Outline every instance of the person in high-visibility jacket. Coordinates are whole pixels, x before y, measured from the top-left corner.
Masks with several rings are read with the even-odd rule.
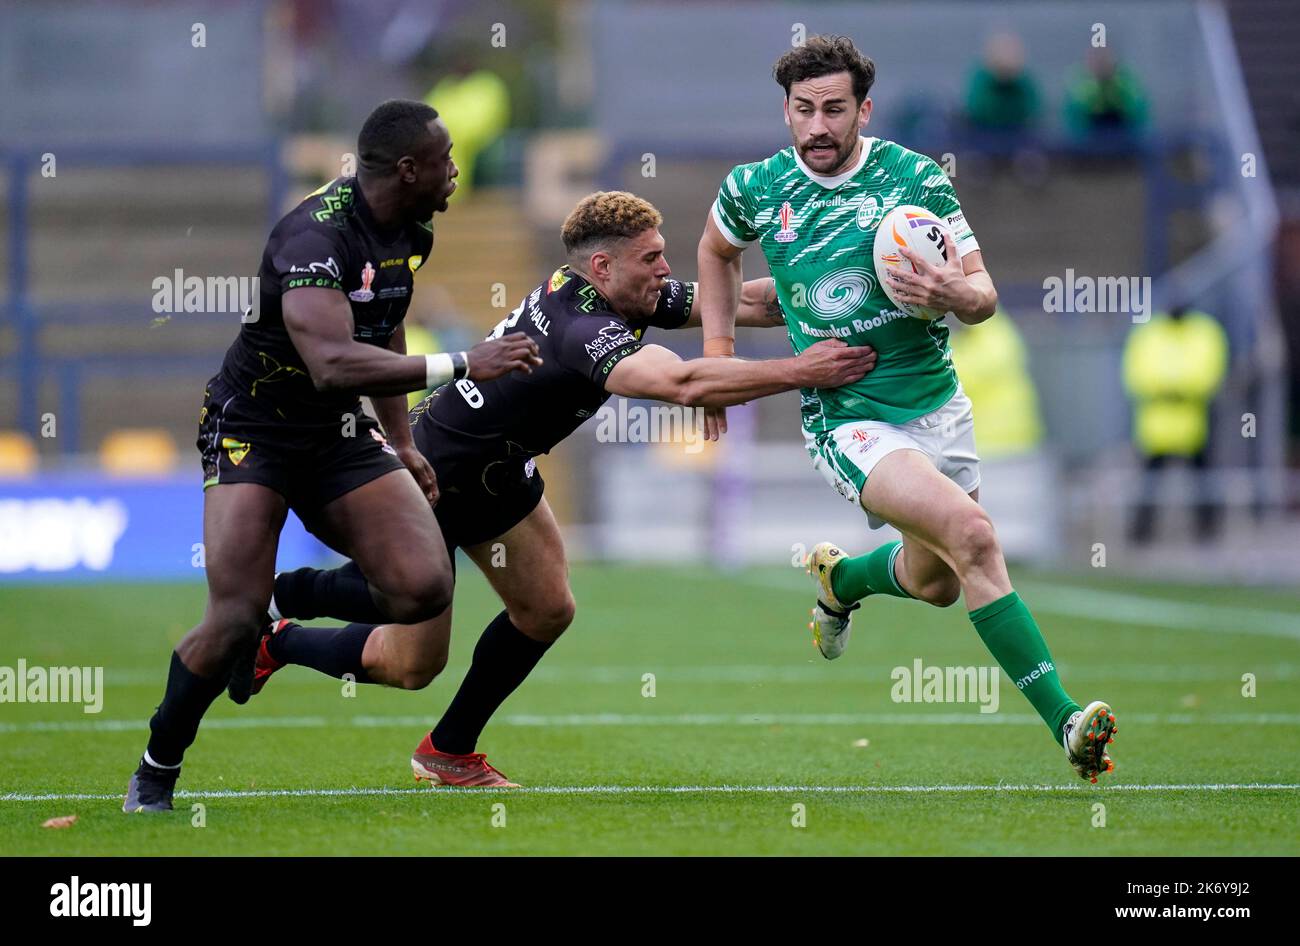
[[[953,329],[950,342],[953,363],[963,389],[971,401],[979,433],[978,447],[982,458],[991,459],[1029,454],[1039,447],[1043,433],[1037,393],[1027,367],[1028,361],[1025,345],[1011,317],[1000,308],[991,318],[976,325],[963,325]]]
[[[473,68],[463,62],[454,73],[440,80],[426,95],[425,102],[436,109],[454,138],[459,172],[456,190],[452,198],[469,194],[474,186],[475,163],[480,154],[508,129],[510,118],[510,94],[508,86],[498,74],[486,68]]]
[[[1179,306],[1134,327],[1126,341],[1123,356],[1123,383],[1134,404],[1133,432],[1135,444],[1144,459],[1145,472],[1141,498],[1131,524],[1130,537],[1136,543],[1148,542],[1154,530],[1156,474],[1172,458],[1187,460],[1196,468],[1198,489],[1197,528],[1199,538],[1211,538],[1217,529],[1217,511],[1206,475],[1211,403],[1224,382],[1230,352],[1225,331],[1211,315]]]

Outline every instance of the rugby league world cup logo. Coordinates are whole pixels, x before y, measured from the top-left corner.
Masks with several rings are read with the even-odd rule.
[[[781,229],[773,236],[777,242],[786,243],[796,240],[797,234],[792,226],[794,216],[791,204],[787,200],[782,205],[779,211],[779,217],[781,224]]]

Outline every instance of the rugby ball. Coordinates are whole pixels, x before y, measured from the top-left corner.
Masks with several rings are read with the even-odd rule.
[[[951,237],[951,231],[939,217],[926,209],[913,205],[900,205],[887,214],[877,228],[873,248],[874,265],[881,287],[897,309],[912,317],[927,320],[942,318],[945,312],[911,303],[904,303],[895,298],[894,290],[886,275],[890,268],[901,267],[914,272],[916,268],[898,251],[903,247],[935,266],[945,265],[947,253],[942,236],[945,232]]]

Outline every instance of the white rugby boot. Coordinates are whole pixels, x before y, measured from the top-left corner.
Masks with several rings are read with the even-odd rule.
[[[1064,727],[1062,741],[1069,761],[1080,777],[1096,783],[1100,774],[1113,771],[1114,765],[1106,750],[1107,745],[1113,741],[1117,732],[1116,719],[1109,705],[1101,701],[1094,701],[1081,710],[1071,715]]]
[[[806,569],[818,586],[818,598],[816,606],[812,609],[809,627],[812,631],[814,644],[824,658],[830,660],[838,658],[844,651],[848,644],[851,628],[851,612],[861,606],[857,603],[845,606],[835,595],[831,583],[831,573],[836,564],[846,556],[842,549],[829,542],[822,542],[815,546],[806,559]]]

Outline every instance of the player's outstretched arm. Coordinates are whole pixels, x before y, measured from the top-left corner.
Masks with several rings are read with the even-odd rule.
[[[748,361],[731,358],[702,358],[685,361],[668,349],[650,344],[617,363],[610,373],[605,385],[607,391],[627,397],[648,398],[697,407],[723,407],[797,388],[837,388],[860,380],[876,363],[876,352],[868,346],[849,346],[837,339],[819,341],[794,358]]]
[[[478,381],[490,380],[514,370],[529,372],[540,360],[536,343],[520,332],[477,345],[467,353],[444,353],[420,356],[404,355],[354,340],[351,308],[341,291],[305,286],[285,292],[282,303],[285,326],[318,391],[344,391],[375,396],[394,395],[436,386],[456,378],[468,377]]]

